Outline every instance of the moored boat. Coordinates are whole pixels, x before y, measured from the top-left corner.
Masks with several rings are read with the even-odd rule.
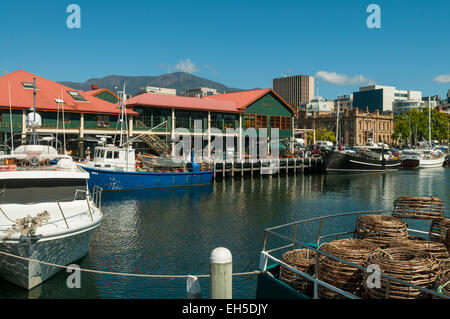
[[[398,158],[390,157],[386,158],[384,152],[380,154],[369,150],[357,149],[355,154],[343,151],[333,150],[324,150],[323,160],[327,172],[381,172],[398,170],[400,168],[401,162]]]
[[[62,265],[67,265],[83,257],[88,253],[91,236],[102,220],[102,215],[99,208],[100,190],[89,193],[87,186],[88,174],[77,167],[69,156],[49,154],[36,154],[37,147],[33,147],[32,157],[17,153],[13,155],[0,156],[0,161],[14,162],[15,168],[0,171],[0,186],[2,190],[2,198],[0,202],[0,252],[24,258],[20,259],[4,254],[0,258],[0,276],[10,282],[26,289],[31,289],[48,279],[61,270],[60,268],[34,262],[26,259],[30,258],[44,262]],[[50,159],[58,159],[58,165],[48,165]]]
[[[260,254],[256,295],[256,299],[359,299],[363,298],[374,299],[410,299],[435,298],[450,299],[450,295],[442,293],[442,286],[437,285],[437,276],[442,270],[439,263],[449,256],[444,243],[437,241],[430,241],[410,235],[434,234],[431,229],[415,229],[407,228],[407,223],[393,216],[391,211],[368,211],[366,212],[353,212],[317,217],[268,228],[264,232],[263,248]],[[445,252],[439,260],[436,247],[442,248],[438,253]],[[384,263],[373,263],[375,258]],[[323,229],[335,229],[329,233]],[[401,242],[399,233],[405,238]],[[379,266],[377,272],[374,266]]]
[[[102,145],[95,148],[94,159],[77,164],[82,168],[88,172],[90,176],[88,183],[91,190],[96,186],[106,190],[116,191],[123,190],[133,190],[200,185],[205,184],[209,184],[214,176],[214,171],[210,170],[202,170],[200,163],[195,163],[191,157],[191,162],[167,158],[161,158],[146,156],[140,156],[141,166],[136,160],[135,149],[131,147],[131,141],[125,141],[123,136],[126,129],[122,127],[123,123],[127,123],[125,111],[125,88],[123,92],[123,97],[118,107],[122,110],[119,119],[121,125],[119,146],[112,145]]]

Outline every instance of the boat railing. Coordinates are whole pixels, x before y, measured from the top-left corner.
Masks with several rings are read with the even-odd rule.
[[[69,225],[68,220],[86,214],[84,212],[67,217],[60,203],[69,202],[77,200],[86,200],[89,215],[92,221],[94,220],[93,215],[93,208],[91,204],[93,204],[99,211],[101,214],[102,193],[103,189],[95,185],[91,193],[84,189],[76,189],[74,197],[53,200],[50,202],[56,203],[63,219],[53,220],[52,223],[57,223],[63,220],[67,228],[70,229]],[[49,201],[37,201],[33,202],[27,203],[27,205],[36,205],[44,203],[49,203]],[[0,211],[5,215],[4,210],[0,207]],[[8,216],[7,218],[11,220]]]
[[[361,299],[361,298],[323,281],[318,278],[319,260],[320,256],[325,256],[332,259],[367,273],[368,269],[360,265],[339,258],[319,249],[319,246],[322,240],[332,238],[338,239],[344,236],[350,236],[355,237],[356,233],[356,222],[354,229],[347,231],[343,231],[330,234],[322,235],[324,222],[330,219],[346,217],[352,216],[357,218],[360,214],[378,214],[389,215],[392,211],[382,210],[366,211],[342,213],[317,217],[289,223],[265,229],[264,233],[263,248],[260,254],[259,270],[266,273],[269,260],[284,267],[306,279],[314,282],[313,295],[314,300],[319,298],[318,289],[320,285],[344,297],[351,299]],[[280,259],[274,256],[273,253],[288,249],[293,250],[297,246],[315,252],[315,275],[311,275],[301,271],[287,264]],[[385,277],[386,287],[386,294],[385,298],[389,299],[389,294],[391,282],[396,282],[421,291],[434,297],[445,299],[450,299],[450,297],[420,286],[415,285],[401,279],[380,272],[380,279]],[[297,239],[298,230],[299,226],[314,222],[319,224],[316,238],[316,243],[301,241]],[[271,249],[267,249],[268,234],[282,240],[285,244]],[[408,228],[408,232],[429,235],[429,232]],[[291,237],[280,233],[291,227],[292,233]]]

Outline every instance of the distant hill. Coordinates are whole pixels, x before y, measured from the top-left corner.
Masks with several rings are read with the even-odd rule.
[[[126,83],[126,90],[127,94],[135,95],[139,92],[139,87],[148,86],[160,87],[176,89],[178,94],[188,89],[200,87],[206,87],[218,89],[219,93],[241,91],[241,89],[234,88],[230,88],[220,83],[196,76],[188,73],[180,72],[176,72],[174,73],[169,73],[157,76],[129,76],[111,75],[100,78],[92,78],[83,83],[77,82],[61,81],[60,83],[75,89],[84,91],[91,90],[91,85],[96,85],[100,88],[107,88],[114,92],[123,88],[123,84]]]

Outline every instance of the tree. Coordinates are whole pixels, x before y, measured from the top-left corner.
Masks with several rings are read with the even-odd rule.
[[[394,117],[395,126],[392,138],[401,142],[410,143],[411,145],[415,145],[419,142],[424,140],[428,141],[429,137],[429,128],[428,124],[429,120],[429,111],[427,107],[420,109],[413,109],[407,112],[398,115]],[[450,118],[447,114],[441,113],[434,109],[431,110],[431,139],[441,141],[448,140],[448,130]]]
[[[325,141],[336,142],[335,132],[331,131],[324,127],[319,127],[321,128],[315,129],[315,135],[316,141]],[[307,137],[308,141],[313,141],[313,134],[312,132],[308,132]]]

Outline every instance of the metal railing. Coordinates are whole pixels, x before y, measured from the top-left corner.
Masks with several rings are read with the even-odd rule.
[[[90,199],[94,205],[99,211],[101,215],[101,211],[102,193],[103,189],[95,185],[92,192],[82,189],[76,189],[74,197],[53,200],[51,201],[40,201],[27,203],[26,205],[34,205],[52,202],[57,204],[59,210],[63,219],[55,220],[51,223],[57,223],[63,220],[69,230],[70,229],[68,219],[77,217],[86,213],[84,212],[68,217],[67,218],[61,205],[62,202],[66,202],[78,200],[86,200],[87,204],[88,210],[89,215],[92,222],[94,220],[92,211],[93,209],[90,203]],[[9,218],[0,206],[0,209],[5,217]]]
[[[319,245],[322,239],[333,238],[338,238],[344,236],[352,235],[353,238],[356,234],[356,222],[354,230],[349,231],[345,231],[322,235],[324,221],[333,218],[341,218],[347,216],[354,216],[358,217],[362,214],[381,214],[388,215],[392,211],[382,210],[372,211],[351,212],[324,216],[302,220],[265,229],[264,233],[263,248],[260,254],[260,259],[259,270],[265,272],[267,271],[268,260],[275,262],[306,279],[314,282],[314,293],[313,298],[318,300],[318,287],[322,286],[342,296],[352,299],[361,299],[361,298],[336,287],[328,283],[318,279],[319,259],[322,255],[360,270],[366,272],[367,268],[342,259],[327,253],[311,245],[296,239],[299,225],[315,222],[319,222],[316,245]],[[278,258],[271,255],[274,252],[289,249],[294,249],[295,245],[315,252],[315,275],[312,276],[293,267],[287,264]],[[450,299],[450,297],[420,286],[415,285],[401,279],[382,273],[380,273],[380,277],[386,279],[386,294],[385,298],[388,299],[391,282],[396,282],[418,290],[434,297],[445,299]],[[267,240],[269,234],[291,243],[267,250]],[[287,236],[276,231],[284,230],[289,227],[293,227],[293,232],[292,236]],[[431,234],[428,232],[408,228],[408,232],[423,234]]]

